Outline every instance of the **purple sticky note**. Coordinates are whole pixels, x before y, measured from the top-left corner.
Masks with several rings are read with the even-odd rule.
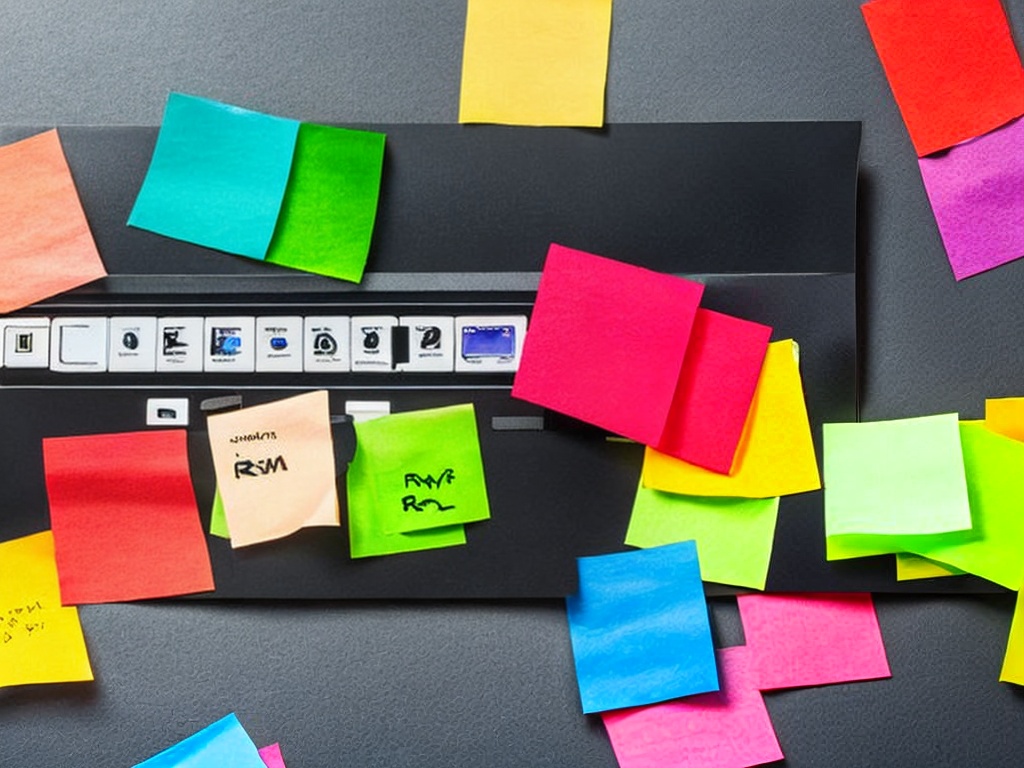
[[[919,159],[920,171],[956,280],[963,279],[1024,256],[1024,118],[1019,118],[998,129],[953,147],[945,152]]]

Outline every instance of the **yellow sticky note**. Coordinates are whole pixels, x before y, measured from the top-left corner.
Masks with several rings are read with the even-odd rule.
[[[1019,441],[1024,441],[1024,397],[1012,397],[1008,398],[985,399],[985,426],[992,431]]]
[[[1024,685],[1024,601],[1019,590],[1009,635],[1004,661],[999,678],[1000,682],[1007,682],[1019,685]]]
[[[60,595],[52,532],[46,531],[0,544],[0,687],[28,684],[89,681],[94,679],[76,607],[61,607]]]
[[[738,452],[735,471],[730,475],[715,473],[647,448],[643,468],[643,486],[678,494],[701,496],[726,496],[750,498],[767,498],[819,489],[821,484],[799,371],[797,346],[793,340],[783,340],[769,345]]]
[[[962,575],[964,571],[921,556],[908,553],[895,553],[897,582],[956,575]]]
[[[468,0],[461,88],[459,123],[494,123],[515,125],[600,127],[603,123],[611,22],[612,0]]]
[[[208,418],[208,430],[218,488],[222,498],[232,546],[236,548],[287,536],[305,526],[339,526],[339,510],[328,394],[321,390],[234,411],[213,415]]]

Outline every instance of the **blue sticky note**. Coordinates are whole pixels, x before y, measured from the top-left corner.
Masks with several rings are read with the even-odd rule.
[[[653,548],[578,559],[579,591],[567,598],[568,620],[579,688],[585,714],[657,703],[684,696],[720,690],[705,594],[702,585],[695,541],[688,541]]]
[[[138,764],[133,768],[266,768],[257,748],[239,722],[236,715],[232,713],[175,745]]]
[[[170,93],[152,159],[127,224],[131,226],[222,251],[264,260],[281,210],[297,140],[299,121],[272,116],[185,94]]]

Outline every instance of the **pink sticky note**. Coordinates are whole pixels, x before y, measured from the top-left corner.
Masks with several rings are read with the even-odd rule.
[[[553,244],[548,253],[512,393],[514,397],[536,403],[646,444],[656,445],[661,439],[671,408],[703,286],[687,280]]]
[[[919,159],[920,171],[954,275],[959,280],[1024,256],[1024,117],[992,132],[951,148],[948,152]]]
[[[761,690],[813,686],[890,677],[890,671],[871,595],[866,593],[822,594],[764,594],[742,595],[737,598],[747,644],[751,652],[758,686]]]
[[[656,447],[660,452],[719,473],[730,473],[763,365],[772,329],[767,326],[705,309],[698,309],[692,330],[677,390],[662,440]]]
[[[717,651],[721,690],[649,706],[603,713],[602,717],[620,768],[732,768],[756,765],[783,759],[783,755],[756,680],[748,647],[738,646]]]
[[[260,757],[268,768],[287,768],[278,743],[274,743],[258,750]]]

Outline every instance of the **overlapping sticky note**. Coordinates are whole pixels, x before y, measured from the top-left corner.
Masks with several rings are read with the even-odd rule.
[[[320,390],[276,401],[208,416],[207,423],[216,479],[233,548],[241,547],[285,537],[306,526],[339,526],[339,507],[328,393]]]
[[[127,224],[225,252],[351,281],[360,281],[367,259],[379,194],[385,137],[378,133],[307,124],[185,94],[170,93],[149,168]]]
[[[182,430],[156,430],[152,431],[47,438],[43,440],[44,469],[62,598],[64,605],[148,599],[208,591],[214,588],[212,570],[189,473],[186,432]]]
[[[695,541],[689,541],[643,550],[579,558],[579,591],[567,598],[568,621],[580,695],[585,713],[639,706],[720,689]]]
[[[922,556],[908,553],[896,553],[896,575],[897,581],[906,581],[960,575],[964,572],[959,569],[934,561]]]
[[[1007,682],[1019,685],[1024,685],[1024,598],[1022,598],[1022,591],[1018,590],[1007,646],[999,678],[1000,682]]]
[[[487,519],[490,513],[475,414],[472,403],[387,415],[355,425],[357,448],[347,474],[348,507],[351,555],[355,558],[422,550],[466,543],[464,524]]]
[[[89,681],[94,679],[77,610],[73,607],[62,607],[52,532],[47,531],[0,543],[0,687],[29,684]]]
[[[764,589],[770,562],[778,513],[779,498],[749,499],[725,497],[695,497],[667,493],[640,486],[637,491],[625,540],[627,545],[646,548],[690,540],[697,542],[701,580],[756,589]]]
[[[1024,441],[1024,397],[1007,397],[1005,398],[991,398],[985,400],[985,417],[984,422],[986,427],[997,433],[1019,441]]]
[[[918,155],[925,156],[988,132],[1024,114],[1024,74],[1000,0],[876,0],[861,7],[864,18]]]
[[[267,764],[242,726],[236,715],[232,713],[152,757],[138,764],[133,768],[266,768]]]
[[[832,594],[764,594],[740,595],[737,599],[746,642],[752,656],[758,689],[767,690],[821,685],[891,677],[890,670],[871,595],[866,593]]]
[[[1008,124],[951,148],[947,152],[918,159],[920,172],[954,276],[960,280],[1024,256],[1024,119],[1016,119]]]
[[[5,274],[0,286],[0,312],[10,312],[105,276],[105,271],[90,230],[56,130],[52,130],[0,148],[0,266]]]
[[[783,755],[755,676],[749,649],[743,645],[718,650],[717,656],[721,690],[655,705],[603,713],[602,717],[620,768],[732,768],[757,765],[783,759]]]
[[[286,767],[279,744],[276,743],[259,749],[258,751],[261,758],[268,768],[286,768]]]
[[[971,529],[972,521],[957,414],[940,414],[899,420],[824,425],[825,523],[826,543],[829,560],[906,550],[915,537],[961,532]]]
[[[600,127],[604,120],[604,105],[613,0],[521,0],[511,3],[500,0],[468,0],[461,83],[459,122]]]
[[[797,346],[791,339],[769,344],[738,451],[734,471],[728,475],[717,473],[648,448],[645,453],[643,469],[643,484],[648,487],[674,493],[698,496],[719,496],[761,498],[799,493],[820,488],[821,484],[799,369]]]

